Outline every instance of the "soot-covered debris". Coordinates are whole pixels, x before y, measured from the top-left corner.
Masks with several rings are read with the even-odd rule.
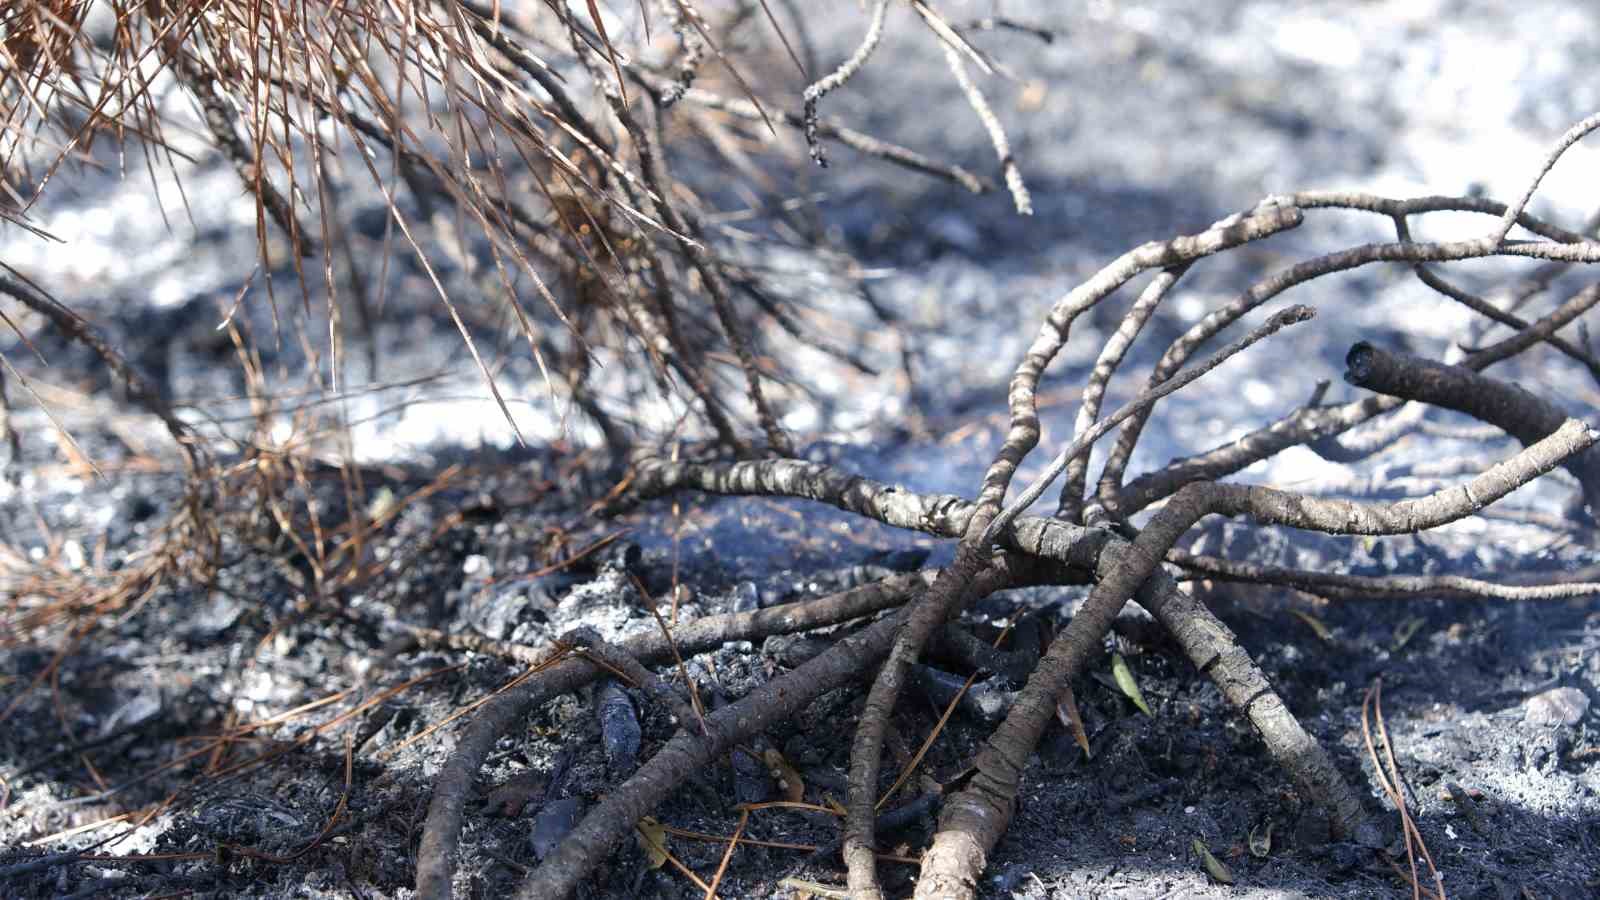
[[[0,895],[13,896],[405,897],[412,891],[420,820],[459,725],[429,730],[523,674],[525,663],[418,643],[399,624],[538,647],[582,626],[611,641],[657,629],[635,582],[681,621],[812,597],[949,558],[949,546],[801,503],[680,498],[607,521],[588,516],[620,471],[564,449],[536,367],[524,359],[503,375],[507,394],[548,415],[538,448],[512,451],[500,419],[445,402],[482,386],[409,257],[396,266],[394,309],[375,347],[393,379],[455,362],[467,374],[406,398],[348,399],[369,498],[408,499],[460,462],[475,474],[413,501],[361,549],[372,575],[322,593],[304,537],[350,520],[341,469],[317,467],[282,493],[289,518],[264,508],[224,510],[254,524],[225,535],[225,567],[204,588],[172,577],[98,616],[105,628],[75,644],[22,641],[0,650]],[[894,347],[875,376],[838,372],[796,350],[826,396],[793,412],[806,457],[922,490],[973,493],[998,436],[1007,376],[1048,303],[1100,263],[1146,240],[1182,233],[1283,189],[1395,187],[1392,193],[1516,192],[1549,140],[1600,102],[1585,65],[1600,47],[1592,12],[1575,3],[1459,4],[1446,17],[1407,1],[1328,10],[1308,4],[1072,4],[1006,3],[1007,15],[1059,22],[1052,44],[1001,31],[981,37],[1025,83],[997,105],[1036,193],[1033,218],[837,153],[817,215],[872,274],[871,290],[908,331],[917,384],[902,385]],[[1195,584],[1348,777],[1380,802],[1359,726],[1363,694],[1381,676],[1386,724],[1416,818],[1455,898],[1590,897],[1600,892],[1600,614],[1593,602],[1323,601],[1288,592],[1202,581]],[[1090,752],[1054,723],[1025,771],[1018,815],[979,885],[984,898],[1395,896],[1398,826],[1332,843],[1328,822],[1267,758],[1259,741],[1146,615],[1130,610],[1074,692]],[[38,212],[68,243],[0,231],[0,260],[28,271],[105,330],[176,402],[198,404],[245,386],[216,310],[253,274],[254,240],[231,224],[254,216],[226,164],[203,159],[187,203],[197,228],[154,226],[143,184],[89,171]],[[2,350],[44,388],[53,422],[7,381],[19,451],[0,443],[0,536],[31,565],[0,569],[6,597],[89,596],[134,568],[185,492],[166,439],[77,344],[40,329],[33,349],[7,335]],[[647,759],[684,723],[615,685],[552,699],[497,743],[480,775],[457,866],[460,896],[504,896],[633,765],[618,743]],[[1358,337],[1438,351],[1463,338],[1466,315],[1398,274],[1365,272],[1320,287],[1318,326],[1169,400],[1140,445],[1133,472],[1224,441],[1304,401]],[[1333,539],[1213,520],[1196,529],[1186,549],[1256,563],[1360,574],[1574,572],[1598,561],[1586,537],[1561,536],[1533,518],[1559,490],[1530,487],[1507,512],[1433,538]],[[740,803],[776,797],[768,750],[797,770],[807,803],[840,802],[862,687],[841,688],[704,770],[654,812],[672,855],[706,878],[725,847],[679,834],[731,835]],[[984,702],[1016,686],[1023,648],[1072,612],[1081,590],[1029,588],[989,598],[957,623],[981,643],[1017,622],[999,661],[934,647],[922,671],[946,687],[981,669],[974,709],[959,709],[879,824],[885,850],[915,854],[926,843],[942,792],[958,784],[987,732]],[[829,98],[838,113],[904,143],[990,166],[993,152],[930,57],[890,40],[856,88]],[[1336,246],[1391,236],[1353,220],[1216,263],[1133,350],[1136,363],[1301,245]],[[740,697],[850,632],[848,626],[701,653],[684,667],[711,707]],[[735,852],[718,892],[725,897],[796,897],[785,878],[841,885],[839,855],[750,844]],[[1079,322],[1043,399],[1047,446],[1071,433],[1076,393],[1121,308]],[[684,877],[626,841],[584,891],[593,899],[699,896]],[[800,250],[770,243],[752,250],[751,265],[793,271],[819,319],[862,326]],[[830,849],[838,833],[831,815],[774,808],[751,815],[747,837]],[[1396,447],[1375,488],[1392,491],[1406,470],[1483,449],[1478,442],[1420,432]],[[885,769],[905,763],[930,731],[950,693],[904,700],[892,723]],[[1536,354],[1506,370],[1586,414],[1597,398],[1587,379]],[[1297,452],[1244,475],[1253,480],[1330,483],[1373,496],[1357,475]],[[1595,204],[1584,161],[1567,161],[1535,211],[1579,223]],[[288,306],[283,341],[260,341],[263,366],[310,366],[293,334],[326,335],[327,321]],[[390,217],[372,185],[353,184],[343,202],[359,233],[380,238]],[[841,59],[860,38],[860,21],[844,14],[815,23],[818,56]],[[1112,677],[1112,649],[1127,657],[1153,715],[1137,712]],[[275,306],[242,310],[260,334],[275,334]],[[1235,886],[1214,885],[1195,845],[1226,866]],[[903,893],[915,868],[884,862],[886,885]],[[102,855],[162,854],[160,861],[74,860],[90,848]],[[594,375],[626,380],[620,364]]]

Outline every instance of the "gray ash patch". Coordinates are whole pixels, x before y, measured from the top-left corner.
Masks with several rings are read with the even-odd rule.
[[[509,442],[450,321],[413,258],[398,256],[384,286],[391,300],[372,351],[394,381],[448,370],[452,378],[350,404],[351,419],[388,409],[356,434],[369,495],[405,499],[457,461],[484,471],[408,506],[366,549],[374,577],[318,597],[310,561],[263,509],[239,509],[250,528],[223,535],[226,565],[211,585],[172,580],[103,616],[107,628],[56,662],[57,643],[25,641],[0,650],[0,768],[10,792],[0,827],[4,895],[409,896],[426,801],[460,726],[405,744],[525,671],[496,657],[438,649],[391,651],[397,622],[536,645],[585,624],[612,638],[655,630],[629,576],[658,598],[682,583],[681,619],[821,595],[891,571],[948,560],[949,545],[799,502],[679,498],[606,522],[586,515],[620,473],[550,448],[498,454],[481,448]],[[1002,434],[1006,378],[1050,303],[1105,262],[1141,242],[1197,229],[1274,191],[1331,186],[1514,197],[1551,140],[1600,101],[1582,62],[1596,56],[1593,12],[1573,3],[1461,4],[1438,24],[1405,2],[1330,10],[1317,4],[1062,3],[1005,3],[1005,13],[1057,27],[1052,45],[1001,32],[975,38],[1045,94],[984,80],[1035,194],[1036,216],[1014,217],[1003,193],[977,199],[834,148],[835,165],[805,183],[827,196],[816,213],[910,336],[903,348],[850,298],[835,261],[757,241],[740,259],[790,273],[785,287],[879,367],[870,378],[783,342],[822,396],[793,400],[809,458],[923,491],[972,493]],[[1455,897],[1592,896],[1600,889],[1599,616],[1594,602],[1328,601],[1221,583],[1198,586],[1344,774],[1381,805],[1359,727],[1363,694],[1381,676],[1385,715],[1416,817]],[[1144,717],[1110,683],[1107,656],[1074,684],[1093,756],[1053,723],[1025,773],[1017,818],[978,885],[983,898],[1381,896],[1401,887],[1373,850],[1394,848],[1389,832],[1329,844],[1328,823],[1149,617],[1125,612],[1116,637],[1156,715]],[[66,246],[0,229],[0,255],[95,321],[193,422],[239,441],[251,437],[245,404],[212,401],[244,386],[230,346],[215,329],[253,268],[250,206],[228,164],[206,157],[192,169],[194,227],[156,228],[138,180],[117,181],[114,154],[99,145],[104,171],[73,175],[38,211]],[[4,593],[35,602],[16,574],[92,579],[130,569],[184,494],[182,471],[164,436],[82,348],[26,321],[32,348],[6,330],[0,348],[42,391],[75,448],[11,378],[6,386],[23,439],[0,484],[0,537],[43,570],[4,568]],[[1349,343],[1363,338],[1437,357],[1470,335],[1464,315],[1396,270],[1365,269],[1303,289],[1322,316],[1158,406],[1129,474],[1223,443],[1292,409],[1328,378],[1334,403],[1361,395],[1338,382]],[[495,745],[469,804],[456,887],[483,897],[508,895],[561,826],[619,784],[588,688],[539,707]],[[1189,535],[1195,552],[1338,572],[1564,576],[1596,565],[1590,537],[1488,516],[1425,538],[1326,538],[1213,520]],[[893,40],[824,114],[989,174],[994,154],[927,42],[902,22]],[[1316,253],[1391,236],[1385,223],[1330,212],[1258,247],[1201,264],[1137,343],[1107,408],[1131,395],[1166,342],[1255,279]],[[1332,466],[1298,451],[1238,477],[1336,496],[1392,490],[1406,472],[1483,451],[1481,444],[1419,432],[1370,465]],[[835,689],[762,737],[804,776],[808,800],[842,799],[849,740],[865,688]],[[297,372],[329,352],[321,284],[307,303],[238,309],[270,368]],[[1067,440],[1084,376],[1128,301],[1118,298],[1081,320],[1043,388],[1044,452]],[[775,789],[724,757],[653,813],[675,827],[727,836],[738,819],[728,799]],[[749,845],[734,855],[720,895],[769,898],[787,875],[842,884],[838,858]],[[803,658],[780,643],[729,646],[687,661],[706,694],[738,699]],[[102,852],[194,854],[175,862],[14,867],[33,855],[91,846],[120,823],[34,846],[38,838],[154,807],[181,789],[177,802]],[[699,896],[628,839],[582,890],[590,898]],[[1497,372],[1588,416],[1598,400],[1588,373],[1541,348]],[[322,845],[288,863],[217,852],[223,842],[287,857],[314,841],[344,794],[345,730],[313,731],[356,702],[416,679],[353,722],[353,779],[345,810]],[[566,438],[533,361],[513,355],[500,383],[552,443]],[[1574,224],[1596,203],[1581,157],[1560,166],[1534,211]],[[356,179],[341,202],[357,253],[377,256],[387,213],[372,185]],[[1068,613],[1082,590],[1033,589],[992,597],[965,619],[978,629],[1029,608]],[[344,692],[352,694],[165,772],[157,769],[204,737]],[[928,772],[953,779],[982,744],[988,726],[959,714],[929,752]],[[351,518],[338,472],[323,471],[283,494],[291,508],[314,502],[329,534]],[[836,824],[805,812],[753,816],[750,837],[826,845]],[[927,700],[907,695],[893,721],[887,761],[912,752],[938,716]],[[628,689],[646,759],[675,733],[666,710]],[[861,36],[858,16],[817,22],[824,59],[841,59]],[[1500,505],[1526,514],[1556,511],[1572,487],[1553,479]],[[673,839],[673,853],[702,876],[716,869],[723,845]],[[1197,838],[1233,870],[1238,888],[1209,884],[1191,847]],[[611,360],[596,382],[620,394],[644,381],[644,367]],[[883,837],[887,849],[924,847],[932,824],[925,815]],[[1460,277],[1476,290],[1496,286],[1526,269],[1485,264]],[[608,549],[548,573],[540,569],[626,527]],[[194,778],[266,753],[270,762],[220,779]],[[882,875],[901,894],[915,868],[885,862]],[[353,385],[375,375],[352,342]],[[503,334],[475,319],[468,330],[492,348]],[[474,296],[467,273],[445,266],[447,284]],[[1253,855],[1249,836],[1271,827],[1271,852]],[[988,4],[946,4],[955,19],[988,12]],[[902,385],[902,348],[917,379]]]
[[[262,732],[260,747],[231,751],[227,759],[287,748],[274,762],[193,791],[119,847],[205,856],[159,868],[116,869],[125,893],[175,888],[274,898],[292,889],[333,896],[352,878],[367,891],[395,895],[410,884],[408,842],[451,741],[433,739],[393,748],[519,674],[519,667],[488,657],[422,649],[386,656],[384,621],[434,616],[449,630],[482,630],[483,590],[547,598],[509,607],[504,633],[546,636],[584,622],[616,637],[657,627],[638,601],[630,574],[647,584],[670,584],[672,516],[662,503],[572,534],[575,545],[627,526],[637,547],[530,580],[526,539],[549,523],[578,521],[585,498],[559,492],[544,501],[457,523],[407,557],[467,496],[461,493],[420,502],[386,549],[405,566],[371,592],[343,598],[351,618],[259,601],[284,594],[286,579],[272,558],[254,554],[224,572],[210,595],[165,591],[121,624],[118,642],[64,660],[59,683],[78,740],[123,732],[86,752],[111,784],[135,783],[99,801],[72,753],[51,754],[69,744],[44,692],[25,697],[6,732],[6,755],[33,770],[9,779],[24,815],[10,818],[13,840],[81,824],[161,798],[185,778],[136,779],[173,753],[177,736],[217,732],[230,710],[247,721],[352,687],[367,695],[463,660],[467,666],[426,680],[362,715],[349,803],[331,843],[289,864],[215,855],[220,842],[286,856],[315,838],[343,792],[343,739],[289,746],[342,706]],[[1574,897],[1594,880],[1592,713],[1556,727],[1527,720],[1526,707],[1556,686],[1596,693],[1595,616],[1587,604],[1409,601],[1384,616],[1382,603],[1343,601],[1316,607],[1262,590],[1212,588],[1208,595],[1312,733],[1332,748],[1347,777],[1370,785],[1358,724],[1362,693],[1382,675],[1385,717],[1413,793],[1413,810],[1455,889],[1474,897],[1503,883]],[[1197,837],[1230,866],[1248,894],[1292,890],[1325,897],[1392,891],[1392,875],[1363,844],[1326,844],[1326,822],[1267,757],[1258,740],[1163,636],[1134,617],[1118,627],[1119,643],[1156,715],[1143,716],[1111,685],[1104,657],[1074,686],[1094,755],[1086,760],[1065,729],[1053,724],[1025,774],[1017,821],[999,847],[981,888],[984,897],[1210,893],[1189,846]],[[460,858],[458,886],[496,896],[512,890],[556,820],[614,790],[623,775],[606,756],[594,689],[542,706],[499,742],[479,776]],[[849,750],[840,728],[860,713],[861,687],[833,691],[761,738],[802,773],[810,802],[841,798]],[[678,561],[686,618],[829,591],[860,579],[859,567],[788,570],[760,583],[739,579],[709,558]],[[739,791],[734,763],[727,757],[684,785],[654,816],[679,829],[727,835],[737,819],[727,800]],[[723,883],[729,896],[770,896],[784,876],[838,882],[837,859],[751,846],[737,853]],[[691,659],[689,671],[706,693],[736,698],[787,669],[780,659],[746,644]],[[588,897],[682,896],[681,876],[648,868],[643,849],[626,841],[585,891]],[[753,817],[747,836],[784,842],[826,845],[837,832],[826,816],[774,811]],[[982,743],[988,726],[959,714],[931,750],[926,769],[935,778],[955,777]],[[975,627],[1037,607],[1068,611],[1081,590],[1035,589],[992,597],[967,616]],[[939,710],[909,695],[892,721],[889,758],[910,752],[933,725]],[[630,688],[645,759],[676,730],[667,712]],[[105,871],[79,867],[40,872],[26,883],[34,896],[98,884]],[[715,869],[722,845],[673,839],[672,851],[699,873]],[[5,655],[12,683],[31,679],[52,657],[44,648]],[[932,822],[925,816],[884,837],[888,848],[922,846]],[[701,501],[695,514],[744,520],[755,501]],[[772,558],[798,561],[807,536],[768,536]],[[509,817],[493,801],[519,782],[534,796]],[[1477,826],[1445,795],[1451,783],[1476,794]],[[1248,836],[1272,823],[1273,849],[1264,859],[1248,853]],[[1327,641],[1285,610],[1307,609],[1332,635]],[[907,890],[910,868],[885,863],[887,883]],[[521,463],[504,481],[538,478],[540,463]],[[1401,644],[1395,627],[1414,615],[1424,622]],[[1249,553],[1277,562],[1266,540]],[[489,477],[478,486],[492,495],[502,483]]]

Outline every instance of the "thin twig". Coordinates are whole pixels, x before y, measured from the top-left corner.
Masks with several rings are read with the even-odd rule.
[[[802,93],[803,105],[803,129],[811,157],[820,166],[826,167],[828,163],[826,154],[818,138],[817,106],[822,97],[844,85],[860,70],[876,49],[882,37],[889,0],[876,0],[865,36],[854,52],[832,72],[808,86]]]

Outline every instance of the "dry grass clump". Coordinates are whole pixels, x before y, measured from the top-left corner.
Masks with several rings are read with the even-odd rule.
[[[203,406],[227,398],[185,397],[182,411],[88,320],[51,295],[49,284],[0,262],[0,320],[31,348],[29,328],[47,326],[90,348],[137,404],[160,419],[183,453],[189,493],[144,563],[101,583],[41,592],[51,622],[69,610],[116,611],[174,574],[205,581],[233,524],[223,511],[243,506],[265,515],[317,574],[313,595],[358,576],[368,521],[326,535],[306,499],[307,472],[327,459],[317,448],[348,449],[349,420],[318,399],[352,396],[343,360],[349,320],[367,335],[368,375],[379,378],[375,325],[385,313],[393,259],[409,253],[419,264],[509,424],[517,426],[493,374],[498,364],[474,341],[487,324],[513,334],[545,376],[550,393],[579,410],[616,450],[638,438],[648,406],[674,397],[670,428],[692,416],[742,457],[790,451],[778,406],[792,388],[770,341],[802,341],[859,369],[867,366],[852,349],[819,334],[792,308],[774,274],[741,259],[704,186],[728,193],[727,171],[739,173],[750,204],[777,211],[777,240],[821,248],[824,230],[783,173],[780,157],[826,164],[822,140],[982,192],[989,181],[819,116],[817,104],[865,65],[884,31],[888,2],[873,5],[861,46],[832,73],[822,73],[797,5],[756,0],[713,11],[679,0],[607,11],[552,2],[287,3],[282,0],[14,0],[0,7],[0,218],[45,240],[54,239],[35,213],[45,192],[115,158],[131,178],[182,177],[207,145],[221,152],[256,203],[258,267],[223,318],[243,372],[245,434],[229,434]],[[268,373],[256,348],[283,334],[253,335],[239,305],[269,301],[276,326],[285,280],[304,304],[325,303],[330,353],[309,352],[309,371]],[[930,8],[915,2],[915,23],[951,52],[952,69],[993,133],[1021,209],[1027,200],[998,127],[964,70],[990,62]],[[387,209],[382,256],[374,263],[352,251],[350,209],[338,201],[364,173]],[[357,467],[337,461],[347,479],[345,508],[354,515],[369,507]],[[596,364],[621,362],[641,375],[599,387],[590,376]],[[852,260],[833,251],[818,256],[847,281],[856,277]],[[26,376],[1,357],[0,374],[32,392]],[[305,383],[299,404],[278,399],[295,376]],[[17,607],[19,636],[38,617]],[[787,80],[792,86],[761,97],[757,87]],[[0,439],[18,436],[0,416]],[[452,280],[442,263],[470,276]]]
[[[820,163],[824,139],[982,191],[987,181],[818,117],[817,104],[865,64],[883,31],[887,2],[876,3],[861,49],[809,88],[761,96],[743,68],[797,67],[795,86],[817,76],[791,45],[813,56],[798,9],[758,2],[712,11],[678,0],[605,12],[592,2],[579,11],[555,2],[260,3],[237,0],[15,0],[0,13],[0,213],[13,224],[44,230],[29,215],[41,195],[104,142],[116,143],[128,168],[178,170],[197,132],[228,159],[255,202],[262,271],[292,272],[302,297],[324,299],[335,337],[324,380],[340,381],[345,317],[370,330],[383,311],[390,252],[415,255],[508,422],[515,423],[470,325],[496,318],[510,323],[555,394],[571,402],[616,446],[636,435],[638,399],[603,395],[588,375],[598,360],[647,366],[657,395],[681,396],[722,442],[747,455],[758,453],[741,423],[754,418],[771,450],[787,450],[773,389],[786,379],[765,348],[764,332],[806,342],[858,366],[861,361],[802,323],[766,274],[736,260],[703,192],[731,171],[753,182],[752,200],[782,204],[788,188],[764,160],[802,135]],[[351,252],[337,195],[348,177],[365,172],[389,209],[382,262],[362,266]],[[912,3],[991,131],[1020,210],[1028,201],[1000,128],[965,71],[990,62],[926,5]],[[785,239],[816,247],[824,238],[814,219],[788,212]],[[441,273],[440,254],[470,273],[471,295]]]
[[[544,375],[551,397],[578,411],[618,450],[659,426],[664,397],[674,430],[691,417],[740,457],[790,453],[781,406],[794,389],[773,343],[797,341],[865,370],[855,350],[821,334],[787,301],[781,275],[751,264],[720,205],[735,193],[775,225],[756,237],[821,250],[827,239],[805,191],[788,179],[786,165],[826,164],[823,141],[980,192],[990,181],[820,116],[817,105],[865,64],[885,29],[886,0],[863,19],[868,39],[836,72],[825,73],[805,33],[800,4],[755,0],[707,11],[683,0],[666,0],[656,8],[490,0],[352,0],[336,4],[254,0],[15,0],[0,4],[0,223],[54,241],[39,203],[49,190],[114,160],[122,177],[180,184],[150,229],[180,227],[193,199],[181,185],[210,147],[224,157],[255,204],[257,267],[221,319],[237,352],[247,396],[167,398],[93,322],[54,297],[47,277],[0,262],[0,323],[32,351],[31,328],[50,328],[89,348],[138,406],[159,419],[181,451],[187,492],[125,565],[71,564],[44,520],[45,558],[0,540],[0,647],[49,646],[55,658],[0,711],[2,722],[91,640],[175,584],[205,584],[242,552],[260,549],[294,559],[305,578],[300,611],[337,609],[337,597],[382,574],[369,551],[403,506],[461,474],[449,469],[421,493],[376,505],[347,451],[330,468],[320,448],[348,449],[349,423],[332,403],[358,389],[345,374],[346,331],[365,337],[368,375],[380,386],[376,329],[389,306],[396,258],[417,262],[507,421],[516,427],[491,353],[478,345],[487,324],[513,334]],[[284,334],[254,335],[238,304],[270,302],[275,326],[284,292],[326,312],[329,353],[309,352],[309,372],[268,372],[256,341],[283,341]],[[964,70],[988,62],[930,8],[915,2],[916,24],[951,50],[951,67],[994,135],[1007,180],[1024,208],[1027,198],[1001,132]],[[353,248],[350,194],[375,188],[386,210],[381,257],[370,261]],[[4,379],[33,392],[25,372],[0,356],[0,438],[14,444]],[[860,277],[852,260],[831,250],[817,257],[846,284]],[[221,427],[207,403],[242,406],[244,433]],[[631,366],[640,376],[598,384],[591,371],[602,363]],[[285,382],[299,376],[307,388],[296,402],[283,400]],[[328,474],[342,500],[330,514]]]

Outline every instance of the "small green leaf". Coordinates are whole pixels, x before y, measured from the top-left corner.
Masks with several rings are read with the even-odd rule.
[[[395,510],[398,504],[398,499],[392,489],[387,486],[381,486],[371,499],[368,505],[368,518],[374,521],[382,520]]]
[[[1145,700],[1132,672],[1121,654],[1113,653],[1112,658],[1112,666],[1113,676],[1119,689],[1145,714],[1153,717],[1153,713]]]
[[[1396,629],[1392,650],[1397,652],[1404,648],[1417,633],[1425,623],[1425,618],[1418,616],[1412,616],[1403,621]]]
[[[1316,617],[1299,610],[1292,610],[1293,615],[1305,622],[1316,634],[1319,639],[1326,643],[1334,643],[1334,637],[1332,633],[1324,623]]]
[[[1195,838],[1192,845],[1196,853],[1200,856],[1205,869],[1210,877],[1219,883],[1230,885],[1234,883],[1234,878],[1229,868],[1214,856],[1200,839]]]

